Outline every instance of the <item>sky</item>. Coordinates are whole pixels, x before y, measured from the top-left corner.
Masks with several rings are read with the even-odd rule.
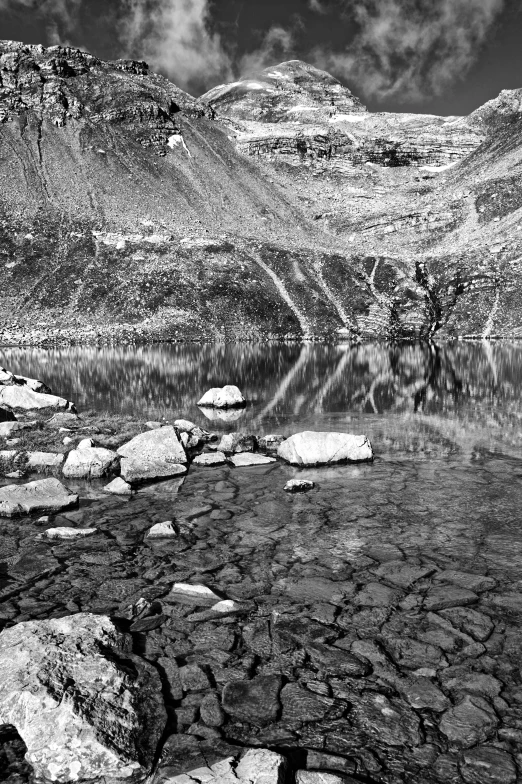
[[[373,111],[408,111],[448,115],[465,115],[506,89],[522,87],[522,4],[519,0],[0,0],[0,38],[35,43],[77,46],[102,59],[132,58],[144,59],[155,69],[195,96],[218,84],[233,80],[282,61],[299,58],[331,72]]]

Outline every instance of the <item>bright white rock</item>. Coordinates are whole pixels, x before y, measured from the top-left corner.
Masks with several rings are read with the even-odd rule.
[[[98,530],[95,528],[88,528],[84,529],[68,527],[57,527],[48,529],[43,533],[43,537],[51,539],[68,539],[83,538],[95,534]]]
[[[64,476],[71,478],[85,478],[89,479],[102,477],[114,471],[118,468],[120,459],[117,453],[104,448],[98,448],[90,446],[79,447],[75,450],[72,450],[68,455],[63,470]],[[90,439],[86,439],[83,443],[90,442]]]
[[[234,455],[229,458],[229,462],[233,464],[236,467],[244,467],[265,465],[276,462],[275,458],[268,457],[263,455],[245,452]]]
[[[172,521],[166,521],[153,525],[148,531],[145,538],[172,538],[177,536],[177,533],[173,526]]]
[[[220,451],[218,451],[211,453],[204,453],[195,457],[192,464],[199,466],[218,466],[226,464],[226,457],[224,453]]]
[[[64,410],[70,410],[74,408],[73,404],[65,399],[57,396],[36,392],[25,386],[0,386],[0,404],[14,409],[35,410],[48,408],[52,408]]]
[[[344,433],[304,431],[296,434],[285,440],[279,447],[277,452],[278,456],[293,465],[302,465],[309,466],[335,464],[335,463],[369,461],[373,459],[373,452],[371,444],[365,435],[355,435]]]
[[[171,589],[169,596],[181,599],[179,600],[187,599],[197,603],[214,605],[221,600],[219,596],[206,586],[199,584],[195,585],[183,583],[174,583]]]
[[[306,480],[296,479],[291,479],[285,484],[284,489],[287,492],[301,492],[309,490],[315,487],[314,482]]]
[[[196,405],[203,407],[223,408],[244,406],[247,402],[236,385],[227,385],[222,388],[213,388],[207,391]]]
[[[102,489],[106,492],[118,495],[132,495],[132,489],[131,485],[124,481],[121,477],[117,477],[111,482]]]
[[[121,458],[121,475],[123,479],[129,482],[166,477],[170,477],[186,473],[186,468],[183,464],[187,462],[186,454],[174,428],[170,425],[161,428],[143,433],[137,436],[117,450]]]

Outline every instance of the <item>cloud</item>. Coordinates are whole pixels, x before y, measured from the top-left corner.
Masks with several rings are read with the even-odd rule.
[[[0,0],[0,10],[11,11],[25,10],[30,11],[44,20],[48,41],[52,44],[69,45],[69,36],[73,34],[78,26],[80,9],[82,4],[82,0]]]
[[[252,52],[246,54],[241,58],[237,69],[240,75],[248,75],[263,69],[268,66],[291,58],[294,51],[294,32],[279,26],[272,26],[266,34],[260,47]]]
[[[223,45],[220,36],[211,30],[209,5],[208,0],[124,0],[122,8],[122,20],[119,32],[119,38],[127,56],[144,58],[152,67],[165,73],[180,87],[197,92],[210,81],[232,78],[231,60]]]
[[[465,76],[475,61],[491,29],[504,6],[504,0],[357,0],[349,8],[359,30],[343,52],[333,52],[318,47],[313,54],[318,65],[332,70],[351,84],[359,87],[366,96],[383,100],[389,98],[419,101],[440,94],[457,80]]]
[[[310,10],[316,13],[323,14],[328,13],[328,8],[323,4],[322,0],[308,0],[308,6]]]

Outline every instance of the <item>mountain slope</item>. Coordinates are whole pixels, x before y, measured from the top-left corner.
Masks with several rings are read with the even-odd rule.
[[[137,61],[104,62],[76,49],[0,43],[0,343],[39,343],[53,341],[288,337],[407,338],[435,335],[516,333],[521,324],[518,259],[522,251],[515,228],[519,219],[519,91],[506,92],[467,118],[371,114],[334,77],[296,60],[194,99]]]

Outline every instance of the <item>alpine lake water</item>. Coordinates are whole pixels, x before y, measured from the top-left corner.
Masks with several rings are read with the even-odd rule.
[[[0,565],[2,569],[0,617],[5,624],[84,611],[118,616],[141,596],[153,603],[152,621],[133,632],[134,649],[153,662],[173,656],[179,665],[196,662],[207,675],[200,699],[232,682],[280,674],[279,688],[267,688],[262,700],[273,703],[273,721],[259,722],[259,690],[243,690],[244,705],[226,712],[210,729],[200,717],[197,692],[170,701],[168,707],[173,738],[192,736],[281,751],[295,768],[309,766],[355,781],[418,784],[425,782],[510,784],[522,780],[522,343],[456,342],[442,345],[193,344],[111,348],[3,349],[0,363],[9,370],[44,381],[56,393],[74,401],[79,413],[89,408],[155,420],[185,418],[213,432],[292,433],[309,430],[367,434],[376,453],[373,463],[298,470],[280,461],[264,467],[191,467],[185,478],[143,486],[131,499],[103,495],[103,482],[64,481],[81,495],[79,510],[51,517],[48,526],[96,527],[99,533],[84,540],[42,543],[36,518],[0,520]],[[167,603],[164,598],[174,581],[205,583],[224,597],[245,602],[249,612],[217,621],[187,621],[194,608]],[[207,388],[235,383],[249,402],[245,409],[218,413],[199,409],[195,403]],[[182,521],[191,533],[171,540],[145,540],[145,533],[155,522]],[[287,479],[313,479],[315,489],[290,495],[282,491]],[[192,747],[166,743],[171,770]],[[366,664],[359,672],[344,661],[348,651]]]

